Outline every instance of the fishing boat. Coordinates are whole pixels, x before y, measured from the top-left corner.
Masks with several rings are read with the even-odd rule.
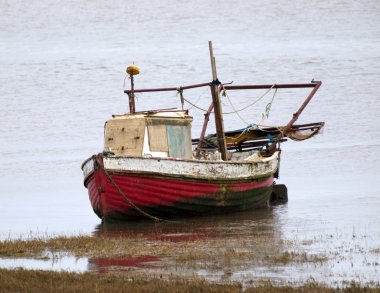
[[[280,190],[287,190],[284,186],[274,184],[279,175],[281,144],[289,138],[303,140],[318,134],[324,126],[323,122],[295,125],[296,120],[322,84],[318,81],[302,84],[243,85],[222,84],[218,79],[211,41],[209,46],[213,81],[205,83],[169,88],[134,89],[134,77],[140,72],[136,66],[127,67],[127,72],[131,80],[131,88],[124,91],[129,97],[129,114],[115,115],[104,124],[104,151],[88,158],[82,165],[85,186],[88,190],[90,201],[94,211],[103,221],[122,220],[127,221],[148,218],[156,221],[187,216],[221,214],[266,207],[270,201],[274,202]],[[279,127],[268,127],[257,125],[245,125],[242,129],[225,132],[224,127],[221,95],[222,91],[234,91],[264,89],[288,89],[290,88],[310,88],[311,92],[287,124]],[[146,93],[175,91],[179,93],[183,106],[185,90],[209,86],[212,101],[205,115],[203,127],[199,138],[192,139],[191,133],[192,118],[187,109],[159,109],[136,112],[135,101],[135,93]],[[209,116],[214,113],[216,134],[206,135]]]

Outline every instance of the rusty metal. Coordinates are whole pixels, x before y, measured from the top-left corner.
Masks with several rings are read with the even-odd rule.
[[[282,130],[282,136],[285,136],[287,132],[291,131],[293,125],[297,120],[299,116],[318,90],[322,83],[319,81],[314,81],[314,80],[309,83],[291,84],[279,84],[245,85],[233,85],[223,84],[223,89],[228,90],[244,90],[267,89],[273,88],[276,89],[308,88],[313,88],[311,92],[297,112],[293,114],[293,117],[288,123]],[[214,94],[213,87],[216,86],[212,83],[202,83],[191,85],[178,87],[162,88],[140,89],[133,89],[133,93],[153,92],[174,91],[178,91],[182,92],[184,90],[197,88],[201,87],[210,86],[211,90],[211,93],[213,97],[213,101],[215,100],[215,96],[219,93],[220,89]],[[205,115],[204,125],[203,125],[196,153],[196,157],[198,157],[200,152],[201,142],[204,137],[211,112],[214,107],[214,101],[210,105],[208,110]],[[276,142],[274,142],[269,146],[269,150],[273,152],[276,148]],[[135,112],[134,103],[134,98],[133,101],[133,106],[130,100],[130,108]],[[216,130],[220,132],[220,124],[216,121]],[[124,92],[130,96],[131,96],[132,90],[125,90]]]
[[[228,85],[224,84],[224,89],[229,90],[233,90],[256,89],[267,89],[272,88],[276,89],[297,88],[303,88],[316,87],[318,83],[314,81],[310,83],[294,84],[274,84],[264,85]],[[208,82],[209,83],[203,83],[185,86],[176,87],[160,88],[138,89],[134,89],[134,93],[152,92],[173,91],[184,90],[202,87],[209,86],[212,84]],[[124,90],[124,93],[129,94],[132,90]]]
[[[131,90],[124,90],[124,93],[128,94],[129,98],[129,105],[131,114],[136,112],[135,108],[135,104],[134,93],[156,92],[173,91],[178,91],[182,92],[184,90],[191,89],[208,86],[212,87],[214,85],[211,83],[203,83],[185,86],[176,87],[160,88],[138,89],[134,89],[133,82],[133,75],[131,78]],[[320,83],[315,81],[310,82],[312,83],[292,84],[256,85],[233,85],[223,84],[223,89],[228,90],[237,90],[260,89],[268,89],[272,88],[277,89],[302,88],[310,88],[310,87],[319,89]]]
[[[200,153],[201,149],[202,142],[205,136],[206,131],[209,120],[209,117],[214,107],[214,105],[212,101],[207,111],[204,115],[205,116],[204,121],[202,128],[197,146],[195,158],[199,158]]]
[[[134,95],[131,93],[128,94],[129,100],[129,105],[130,113],[132,114],[136,113],[135,108],[135,106]]]
[[[300,107],[297,112],[293,114],[293,117],[289,122],[284,128],[282,131],[283,136],[284,135],[289,131],[300,115],[310,101],[313,97],[321,85],[323,83],[320,81],[314,81],[315,85],[315,86],[311,92]]]
[[[175,87],[163,88],[159,88],[141,89],[134,89],[135,94],[136,93],[151,92],[173,91],[184,90],[202,87],[209,86],[211,86],[210,85],[209,81],[208,83],[194,84],[194,85]],[[124,93],[128,94],[132,91],[130,90],[124,90]]]
[[[130,112],[131,114],[135,113],[135,105],[134,88],[134,79],[133,74],[130,75],[131,81],[131,89],[128,95],[129,97],[129,104]]]
[[[297,111],[298,112],[294,113],[292,118],[288,123],[282,130],[281,132],[282,137],[286,135],[288,131],[292,128],[293,124],[295,123],[302,112],[313,97],[323,82],[319,81],[314,81],[314,79],[311,83],[313,86],[314,84],[313,89],[305,100]],[[269,147],[268,149],[269,153],[273,153],[276,149],[277,142],[273,142]]]
[[[303,88],[316,87],[318,83],[319,82],[312,81],[311,83],[297,84],[287,84],[257,85],[225,85],[224,88],[226,90],[239,90],[258,89],[268,89],[272,88],[277,89],[298,88]]]

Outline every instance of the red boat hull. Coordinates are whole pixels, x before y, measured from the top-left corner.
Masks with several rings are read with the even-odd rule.
[[[266,206],[273,189],[273,175],[260,178],[234,182],[223,180],[212,181],[208,180],[197,180],[189,178],[172,178],[155,174],[134,174],[130,172],[112,172],[108,170],[110,176],[127,198],[144,211],[156,217],[164,218],[183,217],[197,215],[205,215],[241,211]],[[95,213],[104,221],[113,220],[135,220],[145,217],[126,201],[105,175],[101,168],[95,168],[93,172],[86,178],[85,185],[88,189],[90,200]]]

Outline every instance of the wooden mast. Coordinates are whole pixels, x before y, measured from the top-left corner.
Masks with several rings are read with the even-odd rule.
[[[224,130],[224,126],[222,113],[222,109],[218,87],[219,87],[220,83],[217,77],[215,58],[213,52],[212,42],[209,40],[209,46],[211,63],[213,79],[211,87],[211,91],[214,107],[215,120],[216,130],[218,145],[222,160],[225,161],[227,160],[227,150],[225,137]]]

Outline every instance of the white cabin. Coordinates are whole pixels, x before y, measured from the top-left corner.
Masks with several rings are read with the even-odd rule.
[[[151,157],[166,157],[186,159],[192,159],[192,153],[191,128],[192,117],[187,114],[187,111],[177,110],[167,111],[145,112],[121,115],[113,115],[113,118],[105,123],[104,132],[104,148],[112,151],[116,156]]]

